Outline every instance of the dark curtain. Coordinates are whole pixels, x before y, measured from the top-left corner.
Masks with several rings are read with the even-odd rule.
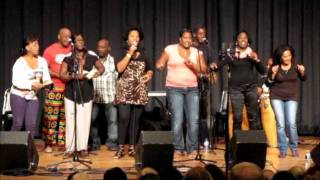
[[[18,56],[23,37],[34,34],[40,38],[42,50],[56,40],[58,29],[62,26],[69,26],[73,32],[83,33],[87,40],[87,45],[89,49],[95,50],[97,40],[106,36],[112,43],[112,54],[117,57],[119,53],[119,49],[122,44],[122,36],[128,27],[137,25],[143,28],[145,35],[144,45],[150,58],[157,59],[166,45],[177,42],[179,30],[185,27],[195,27],[199,25],[205,25],[208,29],[208,36],[209,42],[213,49],[214,58],[218,59],[218,51],[222,42],[232,42],[236,32],[243,29],[248,31],[253,41],[252,47],[256,49],[264,63],[279,44],[291,44],[296,51],[296,60],[306,66],[308,80],[300,85],[300,102],[298,116],[299,134],[320,134],[319,87],[320,68],[319,64],[320,50],[320,0],[314,0],[1,0],[0,5],[0,57],[1,61],[0,72],[0,93],[11,86],[11,69],[13,64]],[[156,72],[151,86],[152,90],[164,90],[165,72]],[[214,91],[213,102],[216,110],[219,105],[220,93],[223,83],[223,79],[219,84],[213,87]],[[1,97],[1,106],[3,98]]]

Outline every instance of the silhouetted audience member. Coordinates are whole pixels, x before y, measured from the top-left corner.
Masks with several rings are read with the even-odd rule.
[[[289,171],[296,179],[301,180],[303,179],[305,173],[305,169],[303,167],[299,166],[295,166],[291,168],[290,167]]]
[[[316,166],[318,165],[314,166],[308,169],[305,174],[304,179],[305,180],[316,180],[320,179],[320,166]]]
[[[70,174],[67,178],[67,180],[89,180],[89,177],[87,173],[83,172],[77,172]]]
[[[160,169],[158,171],[161,178],[161,179],[168,180],[166,179],[182,180],[183,178],[182,174],[174,167],[173,166],[171,167]]]
[[[140,180],[160,180],[161,179],[159,175],[155,174],[146,174],[142,176],[141,175]]]
[[[264,171],[263,169],[263,174],[264,180],[272,180],[273,177],[275,173],[271,170],[269,169],[265,169]]]
[[[296,180],[296,179],[293,174],[292,174],[288,171],[278,171],[274,176],[272,180]]]
[[[213,180],[213,179],[210,174],[205,168],[201,167],[197,166],[199,167],[194,167],[190,169],[187,173],[184,178],[184,180]]]
[[[224,173],[220,168],[213,164],[208,164],[205,168],[211,175],[214,180],[225,180],[227,179]]]
[[[230,180],[262,180],[264,179],[261,168],[255,164],[254,163],[246,162],[241,162],[232,167],[230,175]]]
[[[121,168],[117,167],[110,169],[105,172],[104,176],[104,180],[127,180],[127,177],[125,173]]]

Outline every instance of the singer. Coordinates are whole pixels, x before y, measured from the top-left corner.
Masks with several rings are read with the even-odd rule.
[[[65,85],[61,79],[59,73],[61,64],[64,58],[71,55],[71,49],[70,42],[71,32],[68,28],[64,27],[59,30],[57,37],[58,41],[45,49],[43,56],[47,61],[49,69],[50,75],[53,81],[53,87],[45,89],[46,93],[45,105],[44,110],[44,120],[42,132],[46,145],[45,152],[49,153],[53,152],[53,148],[51,147],[56,146],[54,149],[64,150],[65,142],[65,122],[64,105],[63,96]]]
[[[39,109],[39,101],[37,97],[37,92],[43,87],[52,83],[49,72],[47,63],[45,59],[39,56],[39,43],[38,38],[32,37],[27,37],[23,42],[21,55],[16,61],[13,67],[12,72],[12,83],[10,99],[13,117],[13,123],[11,129],[13,131],[20,131],[24,123],[26,130],[31,132],[32,137],[35,137],[37,134],[36,120],[38,115]]]
[[[212,69],[220,68],[226,64],[230,65],[230,69],[229,91],[231,102],[232,110],[234,115],[233,124],[233,130],[240,130],[241,128],[243,114],[242,113],[244,104],[247,108],[248,118],[250,129],[259,129],[259,124],[257,121],[258,93],[257,95],[258,81],[258,76],[254,69],[256,69],[262,76],[265,72],[265,69],[256,52],[253,51],[249,46],[251,43],[248,33],[245,31],[241,31],[237,34],[235,44],[236,46],[234,55],[228,54],[225,61],[219,62],[217,66],[214,62],[211,66]]]
[[[96,70],[96,74],[93,76],[96,77],[103,73],[105,69],[102,63],[98,60],[97,56],[90,55],[87,50],[85,46],[85,40],[81,34],[74,35],[74,41],[75,39],[72,55],[64,59],[61,65],[60,74],[61,79],[66,82],[66,85],[64,95],[65,108],[66,122],[66,156],[71,155],[75,151],[80,151],[80,156],[84,157],[88,155],[87,149],[89,134],[91,118],[93,95],[94,92],[93,87],[93,83],[92,79],[88,75],[89,73],[95,66]],[[76,103],[76,116],[74,110],[74,103]],[[74,132],[75,122],[77,127],[76,132]],[[77,147],[75,147],[75,142],[76,140]],[[76,93],[76,97],[74,97],[74,93]],[[75,133],[77,138],[75,140]]]
[[[277,124],[278,145],[280,152],[279,158],[285,158],[287,154],[287,149],[288,147],[286,137],[287,139],[285,128],[288,127],[289,142],[293,157],[299,157],[298,148],[298,138],[296,122],[296,116],[298,105],[298,78],[302,81],[306,80],[305,68],[302,64],[298,64],[294,62],[294,58],[295,54],[294,49],[290,46],[286,45],[282,45],[275,50],[273,59],[274,61],[273,65],[270,69],[268,75],[268,79],[270,86],[271,104],[275,113]]]
[[[161,56],[156,63],[156,69],[163,70],[167,64],[166,89],[169,108],[172,116],[171,121],[172,130],[174,131],[174,142],[175,148],[180,154],[184,154],[185,149],[189,155],[197,148],[198,140],[199,114],[199,94],[197,76],[198,73],[206,73],[207,67],[204,61],[203,53],[192,46],[192,31],[188,29],[183,29],[179,35],[179,43],[177,44],[168,45],[164,50]],[[186,115],[187,124],[186,147],[185,146],[183,135],[183,119],[184,111]]]
[[[134,146],[136,143],[138,138],[139,122],[141,116],[145,105],[148,101],[148,83],[151,79],[153,75],[153,63],[146,57],[145,50],[140,45],[140,43],[143,39],[143,33],[140,28],[134,27],[128,29],[124,36],[125,46],[122,50],[122,56],[117,60],[116,66],[119,76],[117,83],[115,102],[118,106],[119,113],[118,126],[118,136],[119,146],[118,150],[114,156],[114,158],[121,159],[124,155],[124,146],[126,143],[126,137],[128,134],[129,146],[129,150],[128,152],[129,156],[134,156],[135,152]]]

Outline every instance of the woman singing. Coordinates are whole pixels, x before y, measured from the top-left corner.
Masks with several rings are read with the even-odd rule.
[[[137,140],[138,136],[139,124],[139,120],[144,108],[144,106],[148,101],[148,83],[151,79],[153,75],[152,64],[146,57],[144,49],[138,44],[143,40],[143,34],[140,28],[133,27],[133,28],[128,29],[124,38],[126,45],[123,49],[121,58],[116,64],[119,77],[117,84],[117,90],[116,95],[115,102],[118,106],[119,113],[118,126],[118,132],[119,148],[114,157],[119,159],[124,156],[124,146],[126,143],[126,136],[128,136],[129,144],[129,150],[128,152],[129,156],[133,156],[135,153],[134,146]]]
[[[259,125],[257,121],[258,95],[257,93],[258,83],[258,76],[255,71],[256,70],[261,74],[265,74],[265,69],[256,52],[253,51],[251,47],[249,47],[250,41],[249,34],[245,31],[240,31],[237,35],[235,45],[236,45],[234,57],[227,56],[225,61],[220,62],[218,66],[215,64],[211,65],[211,68],[215,69],[228,63],[230,67],[229,91],[231,102],[232,110],[234,115],[233,124],[233,130],[240,130],[242,122],[243,115],[242,113],[244,104],[247,108],[250,129],[258,129]]]
[[[298,104],[297,95],[298,97],[298,81],[299,79],[303,81],[306,79],[305,72],[305,67],[300,64],[295,64],[294,59],[295,54],[294,49],[290,46],[286,45],[282,45],[275,50],[274,57],[274,64],[269,71],[268,80],[270,84],[270,95],[272,107],[276,117],[277,123],[278,146],[279,146],[280,153],[279,158],[285,158],[287,154],[287,149],[288,147],[286,137],[287,139],[285,128],[288,127],[289,142],[293,157],[298,157],[299,155],[297,148],[298,142],[298,137],[296,123],[296,115]]]

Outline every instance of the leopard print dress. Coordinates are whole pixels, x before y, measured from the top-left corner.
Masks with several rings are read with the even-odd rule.
[[[115,104],[126,104],[143,105],[147,104],[148,100],[148,86],[147,84],[142,82],[142,78],[145,73],[146,67],[146,62],[144,61],[133,60],[132,58],[127,67],[120,77],[117,82],[117,91],[115,100]]]

